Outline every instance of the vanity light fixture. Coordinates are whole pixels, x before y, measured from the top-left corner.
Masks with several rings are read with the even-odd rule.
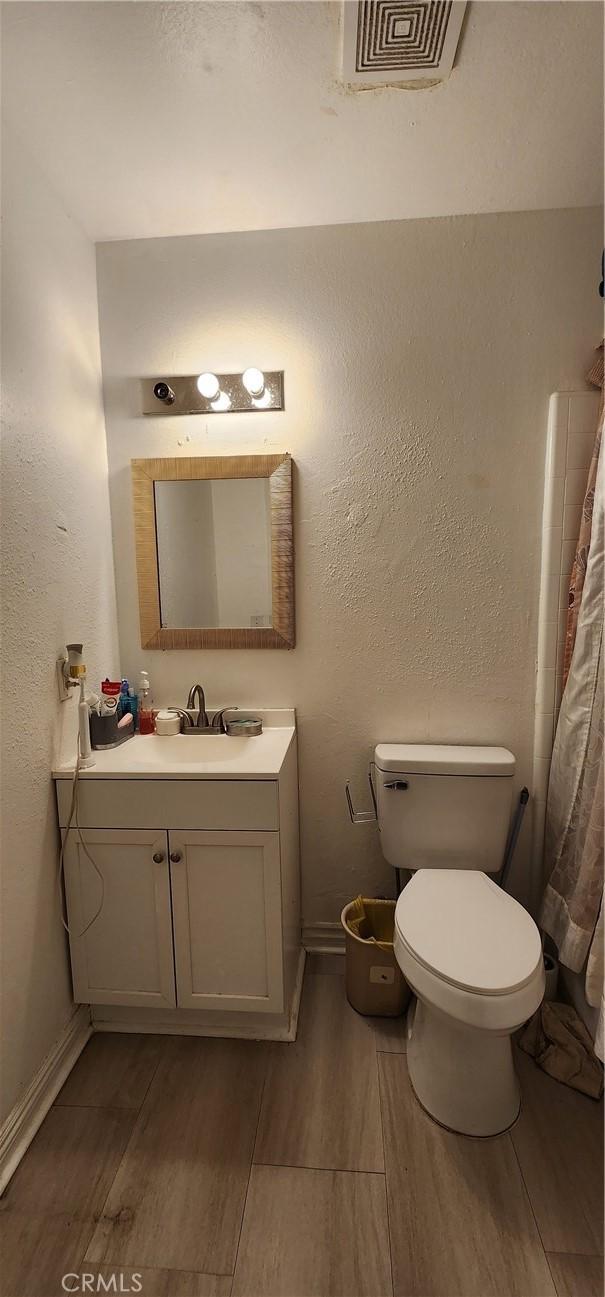
[[[142,412],[148,415],[184,415],[284,410],[284,371],[264,371],[255,367],[249,367],[240,373],[218,373],[206,371],[193,375],[168,376],[162,379],[142,379]]]

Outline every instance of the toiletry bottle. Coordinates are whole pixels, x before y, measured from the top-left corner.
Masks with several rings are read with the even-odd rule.
[[[138,707],[138,698],[133,686],[129,686],[129,692],[128,705],[133,718],[133,732],[137,730]]]
[[[141,671],[139,679],[138,692],[138,707],[139,731],[141,735],[153,734],[154,726],[152,706],[151,688],[148,673],[145,671]]]
[[[129,697],[129,683],[127,679],[122,679],[120,692],[118,700],[118,719],[130,712]]]

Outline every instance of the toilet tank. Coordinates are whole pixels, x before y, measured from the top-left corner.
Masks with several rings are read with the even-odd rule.
[[[505,748],[414,744],[378,744],[375,749],[375,787],[381,846],[384,857],[392,866],[413,870],[424,868],[464,869],[497,872],[501,869],[509,826],[515,761],[513,754]]]

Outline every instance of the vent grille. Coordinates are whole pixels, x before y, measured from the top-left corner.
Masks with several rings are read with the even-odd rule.
[[[344,14],[343,74],[346,81],[361,85],[404,84],[415,81],[435,81],[446,78],[452,69],[466,5],[458,0],[412,0],[408,3],[390,0],[345,0]]]

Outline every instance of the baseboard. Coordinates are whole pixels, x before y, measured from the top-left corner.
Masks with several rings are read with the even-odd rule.
[[[89,1007],[84,1005],[79,1007],[57,1040],[28,1087],[22,1098],[9,1115],[0,1132],[0,1194],[5,1189],[91,1034],[92,1030]]]
[[[344,932],[341,923],[318,923],[304,926],[302,936],[303,946],[309,951],[344,954],[345,946]]]
[[[100,1008],[93,1006],[92,1031],[98,1032],[150,1034],[290,1042],[296,1039],[296,1035],[306,956],[306,950],[301,946],[289,1013],[281,1015],[259,1014],[241,1012],[222,1017],[211,1011],[206,1014],[179,1015],[179,1010],[160,1011],[146,1010],[140,1016],[135,1009],[121,1010],[115,1006],[102,1006],[103,1017],[95,1017]]]
[[[302,992],[306,959],[306,951],[303,945],[300,950],[296,976],[292,999],[292,1004],[288,1032],[284,1039],[291,1042],[296,1040],[300,1007]]]
[[[231,1027],[225,1025],[214,1027],[205,1025],[201,1026],[182,1022],[169,1023],[163,1022],[150,1023],[144,1018],[138,1019],[134,1018],[128,1021],[107,1019],[95,1020],[93,1027],[94,1033],[187,1036],[206,1038],[251,1040],[258,1041],[291,1041],[293,1037],[289,1020],[282,1021],[279,1026],[272,1027],[251,1025],[248,1027],[239,1025]]]

